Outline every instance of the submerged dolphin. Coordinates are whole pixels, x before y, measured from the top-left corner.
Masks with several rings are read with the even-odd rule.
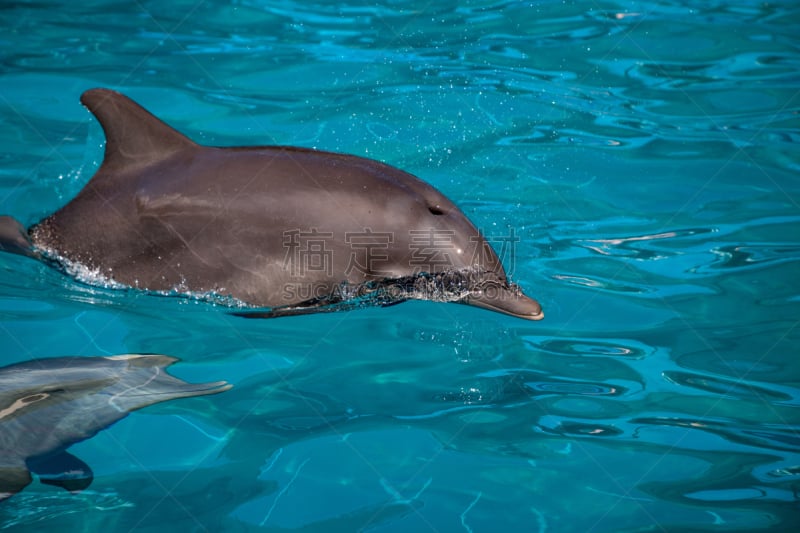
[[[167,374],[165,369],[178,359],[162,355],[123,355],[108,357],[66,357],[36,360],[0,368],[0,501],[18,492],[31,482],[31,471],[38,474],[42,482],[59,486],[71,491],[81,490],[89,486],[93,478],[91,470],[84,462],[65,451],[70,445],[89,438],[125,416],[131,411],[153,404],[173,399],[213,394],[228,390],[231,386],[223,381],[197,384],[188,383]]]
[[[93,89],[82,94],[81,102],[97,117],[107,137],[103,165],[78,195],[64,207],[26,231],[20,223],[10,217],[0,218],[0,249],[32,256],[44,255],[62,266],[77,263],[123,285],[158,291],[230,296],[249,306],[271,309],[249,313],[253,316],[275,316],[341,308],[343,303],[364,300],[386,305],[412,298],[464,303],[535,321],[543,317],[540,305],[511,284],[496,253],[467,217],[439,191],[408,173],[379,162],[354,156],[294,147],[244,147],[222,148],[201,146],[164,123],[124,95],[105,89]]]

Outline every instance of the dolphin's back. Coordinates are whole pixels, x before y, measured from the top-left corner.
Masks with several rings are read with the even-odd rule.
[[[98,88],[83,95],[82,102],[97,116],[107,136],[104,160],[98,172],[75,198],[58,211],[30,229],[35,245],[57,252],[60,257],[85,266],[122,284],[163,291],[185,288],[197,293],[223,293],[258,306],[274,307],[306,300],[306,295],[287,301],[283,290],[297,278],[298,271],[287,268],[287,242],[293,232],[317,231],[331,242],[343,242],[348,234],[370,231],[383,232],[420,221],[416,211],[430,217],[430,212],[459,214],[459,226],[451,232],[478,236],[478,231],[443,194],[416,177],[395,167],[361,157],[302,148],[266,146],[222,148],[199,146],[121,94]],[[340,274],[352,259],[350,250],[334,249],[329,279],[314,271],[312,283],[320,294],[344,281]],[[404,270],[377,273],[373,278],[408,275]],[[348,280],[356,284],[365,280],[363,273]]]

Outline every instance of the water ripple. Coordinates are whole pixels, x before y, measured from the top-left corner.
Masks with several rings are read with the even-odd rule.
[[[656,233],[613,238],[595,239],[575,239],[575,243],[601,255],[609,256],[626,257],[638,260],[657,260],[664,259],[680,252],[658,249],[658,243],[653,243],[656,247],[650,248],[651,241],[660,241],[664,239],[693,239],[697,236],[706,236],[718,231],[712,228],[688,228]]]
[[[628,359],[642,359],[656,353],[657,349],[631,339],[576,338],[572,339],[529,335],[521,337],[528,346],[536,350],[558,355],[579,356],[618,357]]]
[[[626,387],[606,383],[574,380],[549,376],[545,373],[522,369],[509,369],[482,373],[458,390],[435,395],[435,400],[443,402],[452,402],[467,405],[483,404],[488,405],[518,405],[532,399],[548,397],[617,397],[626,395],[628,391]]]
[[[795,427],[766,424],[758,426],[748,425],[732,420],[716,420],[705,418],[655,416],[653,417],[638,417],[631,420],[631,424],[643,424],[685,428],[704,432],[716,435],[732,443],[737,443],[763,450],[768,449],[780,451],[796,452],[800,447],[800,438]]]
[[[616,437],[623,435],[624,431],[612,425],[596,423],[590,423],[567,421],[563,421],[552,427],[540,426],[540,429],[545,432],[557,435],[570,436],[610,437]]]
[[[800,247],[795,243],[784,242],[786,243],[752,243],[734,244],[712,248],[710,251],[718,257],[710,263],[699,266],[692,270],[693,273],[706,274],[722,269],[732,271],[752,270],[783,263],[800,261]]]
[[[735,381],[695,373],[674,371],[667,371],[662,374],[670,382],[721,395],[783,402],[793,400],[793,395],[753,384],[740,380]]]

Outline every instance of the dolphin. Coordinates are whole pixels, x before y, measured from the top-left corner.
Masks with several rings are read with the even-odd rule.
[[[0,502],[20,491],[31,482],[31,471],[38,474],[40,481],[72,491],[79,491],[89,486],[93,478],[91,467],[65,450],[71,445],[89,438],[124,417],[131,411],[168,400],[219,393],[232,388],[224,381],[197,384],[187,383],[168,374],[165,369],[178,359],[163,355],[141,355],[131,354],[106,357],[64,357],[34,360],[0,368]]]
[[[446,196],[413,175],[383,163],[356,156],[288,146],[212,147],[199,145],[161,121],[126,96],[108,89],[89,89],[80,100],[99,121],[106,136],[104,160],[95,175],[70,203],[27,230],[12,217],[0,217],[0,250],[47,259],[68,271],[79,264],[110,282],[151,291],[231,298],[243,308],[236,315],[267,317],[340,309],[363,303],[387,305],[411,299],[454,301],[536,321],[544,316],[540,305],[509,281],[500,259],[480,232]]]

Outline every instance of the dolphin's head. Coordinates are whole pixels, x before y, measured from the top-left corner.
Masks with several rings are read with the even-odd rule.
[[[404,194],[393,195],[386,207],[398,221],[394,226],[409,228],[407,233],[396,234],[390,254],[396,268],[408,275],[437,275],[439,280],[447,280],[449,287],[462,296],[447,299],[529,320],[540,320],[544,316],[539,302],[522,293],[521,289],[510,281],[498,255],[484,236],[457,206],[434,187],[407,174],[404,179],[395,181],[403,184]],[[498,241],[512,258],[518,238],[513,233],[498,237]],[[443,284],[439,283],[435,286],[440,289]]]

